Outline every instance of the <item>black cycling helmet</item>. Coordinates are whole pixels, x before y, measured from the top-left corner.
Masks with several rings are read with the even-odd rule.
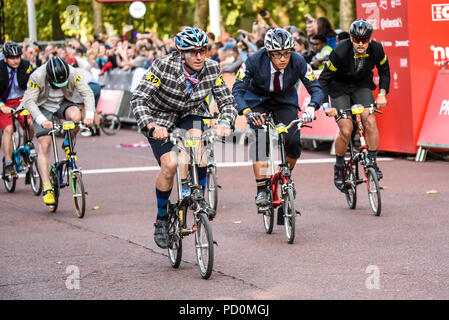
[[[22,49],[16,43],[12,42],[6,42],[3,46],[3,53],[6,58],[20,57],[22,54]]]
[[[190,50],[199,47],[204,47],[208,45],[209,39],[206,33],[202,30],[196,27],[186,27],[180,32],[175,36],[175,40],[176,48],[183,51],[186,50]]]
[[[49,80],[51,85],[59,88],[67,85],[70,71],[68,64],[61,57],[57,56],[52,56],[54,57],[50,58],[46,64],[46,68],[47,76]]]
[[[364,19],[358,19],[351,24],[350,29],[350,35],[354,38],[363,39],[371,37],[373,32],[373,25]]]
[[[264,45],[267,51],[276,51],[290,49],[294,47],[294,42],[291,34],[287,30],[280,28],[275,28],[267,31],[264,40]]]

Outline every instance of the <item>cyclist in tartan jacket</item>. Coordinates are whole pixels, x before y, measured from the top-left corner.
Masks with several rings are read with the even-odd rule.
[[[206,99],[209,95],[213,95],[220,112],[217,128],[219,136],[228,135],[237,116],[236,103],[221,74],[220,65],[216,62],[205,57],[209,40],[207,35],[203,30],[193,27],[187,27],[175,36],[177,51],[156,59],[134,92],[131,101],[131,106],[137,121],[138,126],[143,130],[153,130],[153,139],[149,139],[154,155],[161,167],[156,182],[157,216],[155,227],[154,239],[157,245],[162,248],[167,248],[168,244],[167,225],[167,204],[172,189],[177,163],[172,151],[173,145],[169,143],[164,143],[168,137],[168,132],[176,127],[186,130],[188,135],[200,136],[204,128],[203,117],[211,117]],[[204,190],[206,183],[207,167],[199,167],[198,176]]]

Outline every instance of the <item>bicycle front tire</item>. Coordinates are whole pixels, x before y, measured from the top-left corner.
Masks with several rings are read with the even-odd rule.
[[[76,212],[78,218],[83,218],[85,214],[86,200],[83,181],[82,182],[82,177],[80,172],[72,172],[72,176],[71,178],[72,182],[73,200],[74,198],[75,214]]]
[[[206,189],[207,193],[206,195],[206,199],[209,205],[215,212],[217,211],[218,203],[218,189],[216,173],[216,168],[214,167],[208,167],[207,170],[207,184]]]
[[[355,209],[357,204],[357,192],[356,183],[357,177],[355,172],[352,168],[350,163],[348,161],[346,164],[344,178],[346,191],[345,195],[347,203],[350,209]]]
[[[173,268],[177,268],[180,266],[182,255],[182,246],[181,227],[179,219],[178,210],[175,206],[170,208],[170,204],[169,206],[168,230],[169,242],[168,253],[171,264]],[[186,209],[184,206],[181,210],[186,214]]]
[[[371,209],[375,216],[380,216],[381,212],[381,197],[379,184],[376,172],[373,168],[367,168],[367,181],[368,195],[370,206]]]
[[[15,191],[17,179],[17,176],[9,176],[4,178],[4,184],[6,189],[8,193],[12,193]]]
[[[42,181],[38,168],[36,159],[34,159],[30,162],[30,166],[28,172],[28,173],[30,177],[30,182],[33,193],[35,196],[39,196],[41,194],[43,186],[42,185]]]
[[[287,240],[290,245],[294,242],[295,234],[295,227],[296,213],[295,209],[294,202],[293,190],[289,186],[283,196],[283,201],[284,223],[284,227]]]
[[[196,219],[195,246],[196,257],[200,273],[203,279],[207,279],[211,276],[213,267],[214,259],[214,245],[213,241],[212,228],[208,217],[206,213],[199,213]]]

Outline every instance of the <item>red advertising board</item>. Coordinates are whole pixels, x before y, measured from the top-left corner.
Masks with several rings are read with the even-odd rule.
[[[432,92],[418,141],[418,145],[421,146],[437,148],[449,148],[449,75],[449,71],[442,71],[437,76]]]
[[[108,113],[116,113],[121,101],[123,95],[123,91],[119,90],[110,90],[103,89],[101,92],[100,98],[96,109],[101,112],[105,114]]]
[[[387,97],[389,105],[383,110],[384,114],[377,117],[380,136],[379,150],[409,153],[415,153],[417,149],[417,142],[435,78],[439,68],[449,57],[449,17],[448,0],[357,0],[357,17],[369,20],[375,27],[373,38],[383,44],[390,63],[391,78],[390,93]]]
[[[301,129],[301,137],[307,139],[311,139],[328,141],[332,141],[336,138],[338,131],[338,127],[335,121],[335,117],[327,117],[321,107],[319,111],[315,112],[316,120],[309,124],[312,128],[305,127]],[[301,109],[299,115],[300,117],[307,107],[310,101],[310,96],[305,87],[302,83],[301,83],[298,89],[298,102]],[[319,71],[314,74],[319,78]]]

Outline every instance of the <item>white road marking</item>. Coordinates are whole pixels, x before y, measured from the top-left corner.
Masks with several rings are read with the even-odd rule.
[[[93,169],[86,169],[82,170],[82,174],[94,174],[117,173],[139,172],[148,171],[159,171],[161,167],[157,166],[148,166],[144,167],[139,167],[117,168]],[[336,158],[323,158],[321,159],[310,159],[298,160],[298,164],[311,164],[334,163]],[[217,167],[241,167],[252,166],[252,162],[248,161],[246,162],[235,162],[217,163]],[[393,158],[378,158],[377,161],[389,161],[394,160]],[[277,161],[274,163],[278,164],[281,162]]]

